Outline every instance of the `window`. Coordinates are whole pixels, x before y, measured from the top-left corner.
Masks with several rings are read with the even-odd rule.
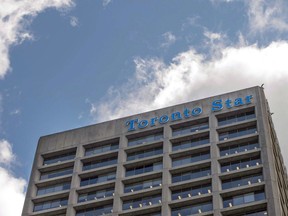
[[[225,147],[220,147],[220,154],[221,156],[225,156],[233,154],[238,154],[236,153],[244,152],[260,148],[260,146],[257,140],[253,141],[251,141],[238,144]]]
[[[141,214],[141,216],[161,216],[161,212],[157,212],[159,213],[154,213],[144,214],[146,215]]]
[[[214,210],[213,209],[213,207],[212,202],[207,202],[203,203],[197,204],[181,207],[175,208],[172,208],[172,212],[171,216],[187,216],[199,214],[210,211]]]
[[[222,117],[218,117],[218,125],[221,126],[230,124],[247,120],[255,118],[255,112],[253,109],[252,111],[248,111],[236,114],[234,114]]]
[[[157,204],[161,204],[161,199],[162,199],[161,195],[155,195],[151,196],[138,198],[131,200],[123,201],[123,207],[122,205],[123,210],[139,208],[147,206],[149,206]]]
[[[110,172],[112,173],[108,173],[95,176],[81,179],[80,185],[81,187],[83,186],[99,183],[107,181],[115,180],[116,176],[115,172]]]
[[[235,170],[243,169],[244,168],[248,168],[252,166],[256,166],[261,164],[261,161],[260,156],[255,156],[257,157],[252,157],[245,159],[238,160],[236,161],[228,162],[221,164],[221,172],[229,172]]]
[[[117,164],[117,157],[113,157],[111,158],[107,158],[95,161],[89,162],[87,162],[83,163],[83,167],[82,169],[83,171],[93,169],[102,167],[112,165]]]
[[[223,207],[225,208],[240,205],[247,203],[263,200],[265,199],[265,195],[264,191],[256,191],[254,192],[248,193],[235,196],[226,198],[223,199]]]
[[[219,141],[221,141],[234,138],[251,134],[257,133],[257,127],[255,126],[249,126],[247,127],[235,129],[225,132],[219,132]]]
[[[189,148],[203,145],[208,144],[210,142],[209,137],[210,136],[204,136],[202,137],[194,138],[190,140],[187,141],[183,141],[175,143],[172,144],[172,151],[176,151]]]
[[[70,182],[65,182],[63,183],[52,185],[45,187],[39,187],[37,191],[37,196],[38,196],[51,193],[67,190],[69,190],[71,185]]]
[[[59,207],[66,206],[67,206],[68,200],[67,198],[62,198],[64,199],[60,199],[48,201],[34,204],[34,210],[32,211],[36,212],[45,210]]]
[[[250,194],[245,194],[244,199],[244,203],[247,203],[255,201],[254,193],[248,193]]]
[[[205,121],[205,122],[200,123],[196,122],[190,123],[192,124],[188,126],[184,126],[180,128],[176,128],[172,129],[172,136],[176,136],[188,134],[208,129],[209,127],[208,119],[206,120]]]
[[[172,164],[173,167],[175,167],[188,164],[197,162],[203,160],[209,159],[210,157],[210,152],[206,152],[208,151],[204,152],[198,153],[185,157],[173,159]]]
[[[254,211],[251,211],[247,213],[241,214],[241,216],[268,216],[267,211],[268,210],[258,210]]]
[[[88,156],[100,154],[106,152],[112,151],[117,149],[119,148],[119,144],[118,142],[116,143],[111,143],[100,146],[85,148],[85,156]]]
[[[134,138],[128,139],[128,146],[133,146],[140,145],[146,143],[157,141],[163,139],[163,135],[162,132],[160,133],[154,134],[141,137]]]
[[[79,194],[78,199],[78,203],[85,202],[87,201],[101,199],[114,196],[114,188],[107,188],[107,189],[95,191],[93,191],[83,194]]]
[[[57,177],[67,175],[72,174],[73,170],[73,167],[69,167],[67,168],[56,170],[46,172],[42,172],[40,178],[40,180],[43,180]]]
[[[222,189],[228,189],[242,186],[247,185],[258,183],[264,182],[263,181],[263,175],[261,174],[252,174],[254,175],[242,176],[240,177],[223,180],[222,181]]]
[[[128,161],[133,160],[139,159],[152,156],[162,154],[163,152],[163,151],[162,147],[156,147],[158,148],[148,149],[144,150],[131,153],[127,153],[127,159]]]
[[[43,165],[49,165],[55,163],[61,162],[74,159],[75,157],[76,151],[72,151],[74,152],[70,152],[55,156],[51,156],[49,157],[43,156],[44,158]]]
[[[172,177],[172,183],[174,183],[189,180],[199,178],[206,176],[210,176],[211,174],[210,166],[205,168],[197,169],[191,171],[178,173],[179,174],[173,174]]]
[[[202,184],[204,185],[199,185],[187,188],[179,189],[181,190],[172,191],[172,200],[182,199],[200,195],[210,193],[212,192],[212,189],[211,184]]]
[[[89,208],[77,211],[76,214],[76,216],[92,216],[92,215],[94,216],[110,214],[113,212],[113,205],[103,205],[103,206],[91,208]]]
[[[160,170],[162,169],[162,162],[155,162],[155,163],[143,165],[131,168],[126,168],[126,177],[130,176],[137,175],[149,172]]]
[[[131,184],[125,184],[124,190],[124,194],[125,193],[133,192],[150,188],[158,187],[161,186],[162,182],[161,178],[157,178],[159,179],[153,179],[140,182],[138,182]]]

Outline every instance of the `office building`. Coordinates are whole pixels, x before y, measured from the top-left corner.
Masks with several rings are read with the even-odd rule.
[[[117,216],[186,216],[190,215],[213,216],[288,216],[288,188],[287,175],[267,101],[261,87],[254,87],[224,94],[110,121],[41,137],[38,144],[22,215],[47,216],[98,216],[102,215]]]

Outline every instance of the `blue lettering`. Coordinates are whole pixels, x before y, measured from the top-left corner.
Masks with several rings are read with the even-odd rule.
[[[202,112],[202,108],[198,107],[195,108],[191,110],[193,111],[191,112],[192,116],[197,116],[201,114]]]
[[[139,119],[135,119],[129,120],[126,122],[126,126],[128,126],[128,131],[132,131],[136,130],[137,125],[139,129],[143,129],[149,126],[151,127],[156,126],[157,120],[160,124],[164,124],[170,121],[169,116],[170,118],[171,116],[171,121],[176,121],[181,120],[184,118],[189,118],[192,116],[199,116],[203,111],[201,107],[196,107],[191,110],[187,109],[189,108],[184,108],[183,112],[177,112],[179,111],[174,112],[170,115],[163,115],[160,117],[154,117],[149,120],[143,120],[139,121]],[[250,104],[252,103],[253,95],[246,95],[248,96],[242,98],[240,97],[235,99],[234,101],[230,99],[229,98],[224,101],[221,100],[223,99],[214,100],[212,103],[212,109],[211,107],[212,112],[214,112],[221,111],[224,107],[228,109],[232,108],[234,106],[236,107],[241,106],[245,104]]]
[[[222,100],[220,99],[218,100],[216,100],[212,102],[212,111],[214,112],[219,111],[223,109]]]
[[[171,119],[172,121],[181,120],[182,119],[181,114],[180,112],[175,112],[171,114]]]
[[[148,126],[148,121],[146,120],[141,120],[138,124],[138,128],[142,129]]]
[[[251,95],[249,95],[245,97],[246,103],[246,104],[250,104],[251,103],[251,99],[254,97]]]
[[[159,118],[159,122],[160,124],[164,124],[168,122],[169,121],[169,117],[166,115],[164,115]]]
[[[126,126],[129,126],[128,131],[134,131],[135,129],[135,123],[138,123],[138,119],[132,119],[134,120],[130,120],[126,122]]]
[[[228,109],[232,108],[231,103],[232,101],[229,99],[228,98],[225,102],[226,106]]]
[[[189,111],[186,107],[183,112],[185,118],[189,118],[190,117],[189,112]]]
[[[234,102],[234,106],[242,106],[244,104],[242,98],[236,98]]]
[[[150,126],[155,126],[155,122],[159,119],[156,117],[152,118],[151,117]]]

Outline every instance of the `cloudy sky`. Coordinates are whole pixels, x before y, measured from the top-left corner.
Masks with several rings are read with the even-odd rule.
[[[87,0],[83,1],[63,0],[0,0],[0,185],[6,185],[0,188],[0,215],[16,216],[21,214],[26,189],[38,138],[44,135],[136,113],[257,85],[264,83],[265,92],[270,104],[283,153],[286,153],[285,162],[288,166],[287,147],[288,138],[284,135],[288,115],[288,0],[180,0],[153,0]]]

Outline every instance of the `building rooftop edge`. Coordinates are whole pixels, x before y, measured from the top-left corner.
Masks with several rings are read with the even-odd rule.
[[[167,108],[171,108],[175,106],[179,106],[187,104],[193,102],[195,102],[203,100],[207,100],[215,97],[224,95],[228,94],[232,94],[237,92],[244,91],[252,89],[264,89],[259,86],[254,86],[246,88],[235,90],[236,91],[227,92],[199,99],[185,102],[167,106],[156,109],[143,112],[140,112],[135,114],[129,115],[114,119],[87,125],[86,126],[78,127],[70,129],[57,132],[41,136],[39,139],[40,140],[43,138],[51,136],[56,136],[54,135],[70,132],[75,131],[81,129],[88,128],[94,126],[103,124],[108,123],[113,121],[117,121],[122,120],[126,118],[148,113],[152,111],[159,111]]]

